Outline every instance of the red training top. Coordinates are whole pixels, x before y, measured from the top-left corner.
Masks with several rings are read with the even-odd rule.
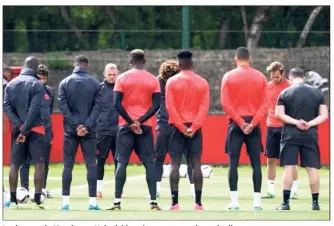
[[[187,127],[183,123],[192,123],[190,128],[194,131],[198,130],[203,124],[206,117],[208,113],[210,100],[210,93],[209,86],[206,80],[200,76],[190,70],[182,70],[180,73],[172,77],[167,80],[166,89],[166,108],[169,115],[169,124],[174,124],[181,132],[185,131]]]
[[[118,76],[115,83],[114,91],[118,91],[123,93],[123,97],[122,104],[128,114],[133,120],[137,120],[147,112],[152,106],[152,97],[153,93],[160,93],[160,86],[157,78],[146,70],[131,69]],[[126,125],[127,123],[122,116],[119,116],[119,125]],[[142,124],[145,125],[152,126],[152,117],[146,121]]]
[[[269,95],[269,100],[270,102],[269,107],[267,121],[266,119],[267,126],[272,127],[281,127],[283,126],[283,122],[276,118],[275,115],[275,109],[278,97],[282,91],[291,85],[289,81],[287,79],[283,78],[282,82],[279,84],[277,84],[271,81],[268,83]]]
[[[235,69],[228,72],[224,75],[222,80],[221,89],[221,103],[223,108],[228,115],[234,121],[240,126],[246,121],[240,116],[254,116],[251,122],[255,127],[267,113],[269,105],[268,89],[266,77],[259,71],[249,66],[240,66]]]

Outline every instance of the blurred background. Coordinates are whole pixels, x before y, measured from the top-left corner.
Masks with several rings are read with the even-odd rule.
[[[57,94],[58,83],[72,72],[72,61],[76,54],[86,54],[90,60],[89,72],[99,80],[103,80],[102,72],[105,64],[112,62],[118,65],[121,73],[129,68],[129,51],[135,48],[145,49],[147,61],[147,70],[157,75],[160,64],[167,59],[174,58],[180,48],[190,48],[194,51],[195,71],[207,79],[210,84],[211,92],[211,101],[210,112],[216,114],[223,113],[220,104],[220,83],[225,72],[235,67],[233,62],[234,50],[240,46],[247,46],[252,54],[252,65],[267,75],[264,69],[273,61],[281,61],[285,66],[287,71],[294,67],[302,67],[307,73],[308,82],[324,92],[329,104],[329,80],[330,10],[330,6],[288,6],[284,7],[256,6],[189,6],[185,7],[179,6],[140,7],[102,6],[90,7],[68,6],[3,6],[3,61],[6,66],[21,66],[26,56],[33,54],[37,57],[51,69],[49,84]],[[55,112],[59,111],[56,103]]]

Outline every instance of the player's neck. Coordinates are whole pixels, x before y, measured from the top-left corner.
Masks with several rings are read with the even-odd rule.
[[[291,83],[292,81],[292,84],[297,84],[304,83],[304,79],[302,78],[296,78],[292,79]]]
[[[250,66],[248,61],[240,61],[237,66],[238,67],[249,67]]]
[[[143,70],[144,69],[144,65],[132,65],[132,69],[139,70]]]

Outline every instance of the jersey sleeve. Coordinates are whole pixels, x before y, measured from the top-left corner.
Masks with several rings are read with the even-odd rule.
[[[321,97],[320,95],[320,105],[326,105],[326,102],[325,97],[323,93],[320,93]]]
[[[115,82],[114,91],[123,92],[123,86],[122,81],[124,81],[120,78],[122,77],[118,77]]]
[[[285,105],[285,95],[286,91],[283,91],[279,96],[277,102],[276,106],[277,105]]]
[[[160,84],[158,78],[155,78],[154,82],[155,80],[155,87],[153,93],[160,93],[161,91]]]

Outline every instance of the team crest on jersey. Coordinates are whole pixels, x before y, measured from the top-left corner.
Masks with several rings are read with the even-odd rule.
[[[47,94],[45,94],[44,97],[44,99],[48,100],[49,99],[49,95]]]

